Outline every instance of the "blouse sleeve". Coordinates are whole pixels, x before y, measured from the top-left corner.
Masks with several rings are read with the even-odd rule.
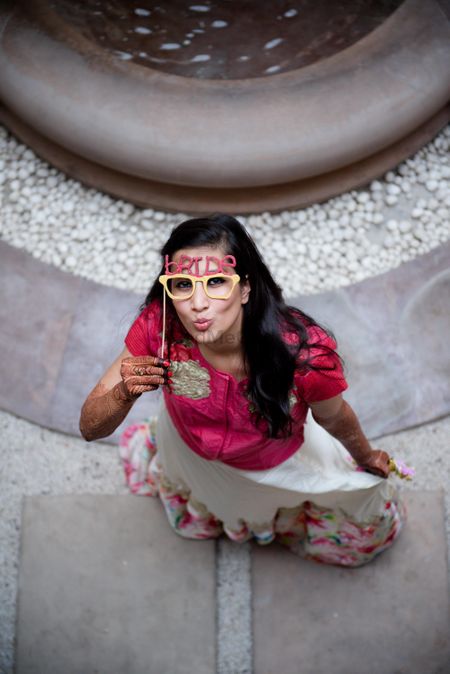
[[[340,359],[336,351],[336,341],[321,329],[315,327],[309,329],[310,348],[309,353],[309,364],[323,369],[298,370],[295,377],[296,384],[300,395],[307,404],[329,399],[341,393],[348,388]]]
[[[157,301],[153,301],[150,305],[147,306],[135,320],[131,326],[125,338],[125,344],[132,355],[137,356],[151,355],[155,356],[159,355],[161,342],[161,309]]]

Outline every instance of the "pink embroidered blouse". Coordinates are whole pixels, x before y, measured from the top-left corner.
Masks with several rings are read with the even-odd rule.
[[[202,355],[196,343],[177,320],[171,327],[172,337],[167,355],[171,362],[173,386],[170,391],[164,386],[164,398],[170,416],[181,437],[192,450],[206,460],[218,460],[237,468],[247,470],[263,470],[276,466],[289,458],[303,444],[303,429],[309,403],[328,399],[344,391],[347,387],[339,359],[335,351],[336,343],[318,327],[307,327],[311,343],[318,345],[312,347],[309,354],[315,364],[335,369],[295,371],[293,387],[290,392],[291,414],[293,421],[292,435],[282,439],[267,438],[264,434],[264,427],[257,427],[254,422],[255,417],[252,403],[246,396],[246,379],[239,382],[230,374],[219,371],[210,365]],[[125,339],[125,344],[133,356],[160,355],[162,322],[161,309],[159,301],[154,301],[145,308],[132,325]],[[319,345],[331,346],[332,352],[325,354]]]

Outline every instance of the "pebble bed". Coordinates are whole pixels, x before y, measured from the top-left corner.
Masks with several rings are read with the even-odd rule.
[[[430,250],[450,238],[450,124],[421,150],[365,189],[354,191],[301,210],[243,216],[236,214],[254,238],[271,270],[288,297],[300,293],[314,293],[347,285],[381,273]],[[160,268],[158,251],[173,227],[188,216],[184,214],[171,214],[151,209],[142,209],[84,186],[51,167],[0,126],[0,238],[16,247],[24,249],[42,261],[103,284],[145,293]]]

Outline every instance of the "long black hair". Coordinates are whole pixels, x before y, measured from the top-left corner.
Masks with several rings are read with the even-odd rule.
[[[281,288],[277,285],[252,239],[236,218],[224,214],[218,214],[207,217],[195,218],[183,222],[175,228],[161,250],[162,257],[168,255],[170,260],[176,252],[182,249],[206,246],[223,248],[224,254],[235,256],[236,262],[235,273],[239,274],[242,282],[248,279],[251,289],[248,302],[243,305],[242,342],[245,367],[248,377],[247,395],[254,405],[257,421],[266,420],[268,437],[284,437],[290,434],[292,426],[289,399],[289,392],[293,385],[295,367],[299,367],[299,353],[308,353],[308,341],[307,326],[319,326],[312,318],[295,307],[286,305],[283,299]],[[156,299],[162,301],[163,288],[157,277],[146,298],[143,307]],[[319,369],[310,362],[307,356],[301,360],[300,367]],[[292,333],[297,336],[293,344],[287,343],[281,333]],[[174,315],[174,310],[170,302],[167,309]],[[165,273],[163,264],[160,275]]]

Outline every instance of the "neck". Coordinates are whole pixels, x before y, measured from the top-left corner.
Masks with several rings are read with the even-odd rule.
[[[239,356],[243,354],[243,350],[240,338],[240,335],[233,336],[227,335],[226,337],[222,337],[215,342],[203,344],[201,343],[198,344],[200,350],[204,356],[209,353],[222,356]]]
[[[214,367],[219,370],[233,375],[239,381],[246,376],[244,353],[239,335],[237,335],[235,340],[228,342],[219,340],[215,342],[204,344],[198,343],[198,348],[205,359]]]

